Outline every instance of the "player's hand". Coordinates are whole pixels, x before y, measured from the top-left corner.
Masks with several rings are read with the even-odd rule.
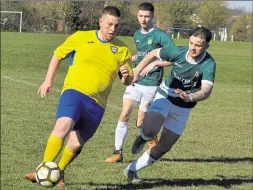
[[[143,76],[147,76],[149,72],[155,68],[157,64],[156,62],[153,62],[151,63],[144,68],[141,72],[140,75]]]
[[[127,78],[129,75],[129,70],[126,66],[122,66],[120,67],[120,71],[122,75],[123,80],[124,79],[128,79]]]
[[[138,74],[134,72],[133,77],[133,79],[131,85],[134,86],[134,85],[139,79],[139,74]]]
[[[52,87],[52,83],[44,81],[39,88],[37,93],[42,97],[45,97],[47,93],[51,91]]]
[[[176,89],[175,92],[177,94],[179,94],[182,99],[186,102],[191,102],[192,101],[192,97],[191,97],[190,93],[186,93],[186,92],[180,89]]]
[[[134,62],[137,60],[137,55],[135,55],[131,57],[131,61]]]

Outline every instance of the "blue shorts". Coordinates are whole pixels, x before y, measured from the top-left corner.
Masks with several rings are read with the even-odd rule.
[[[95,102],[94,100],[87,96],[77,91],[72,89],[68,89],[63,92],[60,98],[56,114],[56,120],[60,118],[61,117],[68,117],[73,119],[75,123],[75,127],[71,130],[78,130],[79,133],[81,137],[85,142],[89,140],[95,133],[98,127],[101,122],[104,112],[104,109]]]

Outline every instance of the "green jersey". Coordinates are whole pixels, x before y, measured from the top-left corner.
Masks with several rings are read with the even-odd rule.
[[[158,53],[161,59],[172,62],[172,69],[166,81],[159,86],[158,92],[163,95],[168,99],[174,104],[181,107],[188,108],[192,108],[196,106],[196,102],[190,102],[186,103],[180,98],[178,94],[174,93],[175,89],[180,89],[184,91],[191,92],[191,93],[195,92],[201,88],[201,82],[204,81],[212,85],[213,85],[215,76],[216,64],[214,60],[211,55],[206,52],[202,54],[198,62],[193,62],[187,59],[188,55],[188,47],[177,47],[173,48],[161,48]]]
[[[144,57],[149,52],[157,48],[165,47],[170,48],[175,46],[170,36],[160,29],[156,27],[155,27],[149,30],[149,32],[145,32],[141,31],[141,29],[135,32],[134,37],[135,42],[137,51],[137,58],[135,67],[137,66]],[[139,81],[137,83],[141,85],[148,86],[159,86],[162,81],[163,75],[163,67],[155,67],[147,76],[143,77],[140,77]]]

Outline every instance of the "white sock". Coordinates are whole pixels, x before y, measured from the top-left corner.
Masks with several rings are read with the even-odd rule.
[[[146,150],[141,157],[140,157],[127,167],[129,170],[136,171],[140,170],[156,162],[158,160],[156,160],[150,156],[147,152]]]
[[[128,122],[124,122],[118,121],[117,128],[116,126],[115,133],[115,148],[116,150],[120,150],[122,147],[124,142],[127,135],[128,129]]]

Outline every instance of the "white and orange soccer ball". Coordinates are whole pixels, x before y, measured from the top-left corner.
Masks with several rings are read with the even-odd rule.
[[[57,184],[61,177],[61,171],[57,164],[54,162],[42,162],[36,169],[36,179],[37,183],[44,187],[52,187]]]

